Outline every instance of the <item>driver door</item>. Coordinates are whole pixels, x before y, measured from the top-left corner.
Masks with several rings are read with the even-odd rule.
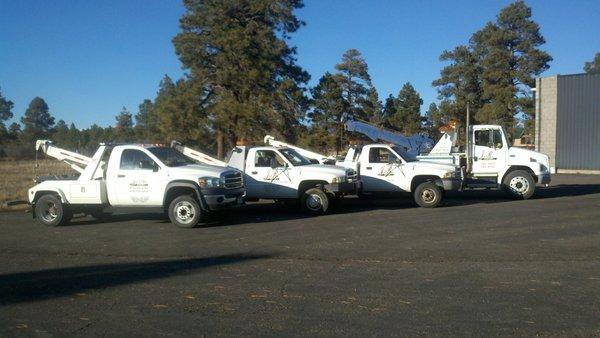
[[[503,169],[505,165],[508,147],[502,135],[502,130],[495,128],[486,128],[484,129],[475,129],[473,133],[474,146],[473,155],[473,174],[484,176],[497,176],[499,171]]]
[[[246,183],[247,187],[247,193],[248,197],[261,198],[292,198],[297,197],[295,190],[291,188],[292,182],[288,163],[276,152],[272,150],[256,150],[254,153],[254,158],[247,162],[247,173],[249,177]]]
[[[164,183],[163,172],[155,161],[146,153],[138,149],[123,149],[117,169],[113,171],[111,176],[107,181],[110,203],[116,206],[154,206],[161,205],[164,191],[161,187]]]
[[[361,165],[361,171],[360,175],[363,183],[363,190],[367,192],[372,191],[372,192],[383,191],[387,192],[396,190],[399,188],[393,182],[397,173],[395,167],[400,160],[390,148],[377,146],[369,148],[368,161],[365,165]]]

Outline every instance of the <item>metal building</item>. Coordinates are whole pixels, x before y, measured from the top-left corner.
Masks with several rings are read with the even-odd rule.
[[[535,122],[535,149],[550,156],[551,171],[561,173],[575,172],[586,173],[600,173],[600,74],[576,74],[572,75],[558,75],[536,79],[535,98],[536,117]]]

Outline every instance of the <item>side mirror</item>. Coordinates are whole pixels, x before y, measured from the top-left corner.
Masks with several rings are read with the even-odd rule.
[[[160,166],[155,162],[151,163],[153,164],[153,172],[158,172],[160,168]]]

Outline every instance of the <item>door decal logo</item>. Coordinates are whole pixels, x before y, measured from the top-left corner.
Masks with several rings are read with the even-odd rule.
[[[130,193],[147,193],[148,191],[148,185],[147,181],[143,180],[134,180],[129,183],[129,189]]]

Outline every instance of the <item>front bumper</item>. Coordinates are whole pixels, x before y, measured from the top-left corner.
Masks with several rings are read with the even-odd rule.
[[[441,179],[442,183],[442,186],[445,191],[457,191],[462,190],[463,186],[463,180],[459,179]]]
[[[213,211],[225,209],[242,205],[244,200],[245,192],[245,188],[232,189],[215,188],[203,190],[203,198],[209,210]]]
[[[538,184],[548,185],[551,181],[551,174],[547,172],[548,173],[543,173],[538,176]]]
[[[359,180],[357,181],[351,182],[335,183],[331,183],[324,186],[324,188],[327,192],[346,195],[344,194],[354,194],[359,190],[361,182]]]

